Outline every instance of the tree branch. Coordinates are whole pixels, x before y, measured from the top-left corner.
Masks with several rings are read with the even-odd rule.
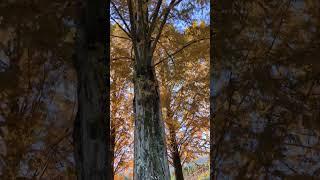
[[[156,25],[157,18],[159,13],[162,2],[162,0],[159,0],[154,11],[151,16],[151,22],[148,34],[148,38],[146,39],[150,39],[151,36],[154,29]]]
[[[115,10],[118,15],[127,29],[128,32],[131,33],[131,31],[128,25],[123,17],[119,11],[119,10],[116,6],[112,0],[111,3]]]
[[[133,60],[134,61],[136,59],[129,57],[115,57],[117,58],[112,58],[112,61],[124,59]]]
[[[130,37],[126,37],[114,35],[110,34],[112,35],[109,36],[122,39],[129,40],[131,41],[131,38]]]
[[[171,0],[170,4],[169,5],[164,11],[164,17],[161,23],[160,24],[159,31],[156,37],[152,46],[151,47],[151,52],[153,53],[156,47],[158,41],[162,33],[163,28],[167,21],[168,16],[170,12],[173,8],[175,6],[179,4],[182,0],[178,0],[176,3],[176,0]]]
[[[154,67],[166,60],[173,57],[174,56],[180,52],[184,49],[195,43],[199,42],[203,40],[207,40],[211,38],[200,38],[202,39],[194,40],[188,43],[179,49],[175,52],[171,54],[165,58],[164,58],[160,60],[155,65],[154,63]]]
[[[135,29],[134,18],[135,20],[133,13],[133,9],[132,2],[131,0],[127,0],[128,7],[129,11],[130,22],[131,26],[131,33],[133,38],[132,39],[134,42],[135,44],[136,27]]]
[[[122,30],[126,33],[128,37],[132,38],[130,33],[124,28],[112,17],[111,18],[121,29]]]

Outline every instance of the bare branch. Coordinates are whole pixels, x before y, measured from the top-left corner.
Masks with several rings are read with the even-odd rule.
[[[125,32],[128,36],[129,37],[131,38],[131,34],[125,29],[112,17],[110,18]]]
[[[171,11],[174,7],[175,6],[179,4],[182,0],[178,0],[176,3],[176,0],[172,0],[169,5],[164,11],[164,17],[160,24],[159,29],[159,30],[158,34],[157,34],[155,39],[151,48],[152,51],[151,52],[153,53],[156,47],[158,41],[162,33],[163,28],[167,21],[169,15]]]
[[[152,33],[156,25],[156,22],[158,18],[158,16],[162,2],[162,0],[159,0],[154,11],[151,16],[151,23],[148,34],[148,38],[146,39],[150,39]]]
[[[129,13],[130,19],[131,29],[132,39],[135,45],[135,41],[136,31],[134,20],[135,20],[133,13],[133,9],[132,2],[131,0],[127,0],[128,7],[129,9]]]
[[[127,29],[128,32],[131,33],[131,31],[128,25],[125,20],[121,14],[119,10],[116,6],[112,0],[111,3],[115,10],[118,15]]]

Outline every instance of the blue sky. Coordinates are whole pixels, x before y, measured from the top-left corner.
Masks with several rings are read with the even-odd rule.
[[[210,22],[210,17],[209,12],[210,14],[210,8],[209,4],[202,6],[201,8],[200,5],[196,5],[196,9],[192,12],[191,16],[191,20],[199,22],[203,21],[207,24],[211,23]],[[181,20],[176,20],[174,23],[175,27],[180,31],[184,31],[189,25],[190,27],[190,23],[185,22]],[[178,6],[178,9],[182,7]]]
[[[195,21],[199,22],[203,21],[207,24],[209,24],[210,20],[210,16],[209,15],[210,11],[210,7],[209,4],[204,5],[202,6],[199,4],[195,2],[192,2],[195,0],[192,0],[191,3],[196,6],[195,10],[192,12],[190,21]],[[173,24],[178,30],[182,32],[183,31],[189,26],[191,25],[190,22],[185,22],[182,20],[174,20]],[[178,10],[183,8],[182,7],[186,4],[182,3],[177,7]],[[111,24],[116,24],[112,21],[114,20],[111,20]],[[112,7],[111,10],[112,13],[114,11]],[[119,20],[118,23],[122,24],[121,20],[120,22]],[[187,4],[191,2],[185,1]],[[167,3],[169,3],[168,1]]]

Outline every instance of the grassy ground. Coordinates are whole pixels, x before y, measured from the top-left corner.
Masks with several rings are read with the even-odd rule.
[[[199,165],[200,164],[190,164],[186,167],[184,169],[184,179],[187,180],[209,180],[209,165],[208,163],[204,163]],[[171,180],[175,180],[174,174],[173,176],[172,174]]]

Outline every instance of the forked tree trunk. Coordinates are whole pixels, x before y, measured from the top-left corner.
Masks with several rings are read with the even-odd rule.
[[[164,122],[162,119],[159,89],[152,58],[154,47],[152,43],[151,35],[152,31],[148,25],[149,18],[148,15],[148,0],[127,0],[128,4],[131,27],[131,34],[133,42],[135,56],[134,93],[134,110],[135,118],[134,141],[134,179],[137,180],[170,180],[170,175],[167,154],[165,136]]]
[[[75,157],[77,176],[78,180],[109,180],[111,173],[109,151],[110,135],[109,100],[109,51],[109,6],[107,1],[101,0],[92,1],[90,0],[81,0],[80,18],[77,24],[76,50],[75,55],[75,66],[78,78],[78,109],[74,126],[74,134],[73,132]]]
[[[128,1],[132,30],[132,37],[134,46],[136,63],[135,65],[134,86],[134,106],[135,118],[134,141],[134,180],[140,180],[144,179],[149,180],[170,180],[170,175],[166,147],[164,123],[162,117],[160,103],[160,97],[158,83],[157,81],[152,59],[153,53],[153,49],[151,46],[152,39],[147,35],[150,34],[148,24],[148,2],[144,0],[142,1]]]

